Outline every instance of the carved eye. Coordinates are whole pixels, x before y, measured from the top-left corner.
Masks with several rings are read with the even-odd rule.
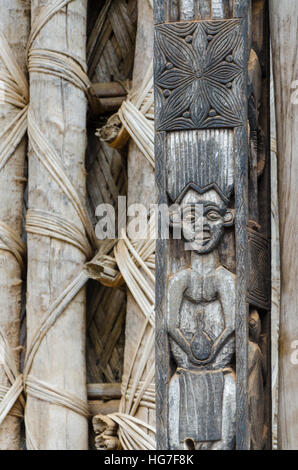
[[[208,212],[207,216],[208,220],[213,221],[215,221],[219,219],[220,218],[220,214],[218,212],[214,211],[209,211],[211,212]]]
[[[188,223],[194,223],[195,221],[195,214],[191,213],[189,213],[184,216],[184,221]]]

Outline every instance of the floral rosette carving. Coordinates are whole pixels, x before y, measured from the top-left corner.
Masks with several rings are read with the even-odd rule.
[[[244,42],[241,30],[241,20],[230,20],[228,21],[218,21],[164,24],[156,27],[155,45],[156,49],[155,78],[155,92],[157,103],[157,130],[164,130],[194,129],[218,127],[236,127],[243,124],[243,98]]]

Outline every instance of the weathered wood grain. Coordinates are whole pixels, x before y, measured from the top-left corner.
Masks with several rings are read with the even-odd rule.
[[[103,400],[120,399],[121,395],[121,384],[119,383],[105,383],[97,384],[93,383],[95,384],[88,384],[87,386],[88,398],[90,399],[97,400],[95,399]]]
[[[298,72],[297,53],[297,4],[289,0],[270,0],[270,21],[273,68],[275,87],[275,95],[277,134],[278,174],[280,218],[281,268],[281,302],[280,321],[279,392],[278,431],[278,446],[284,450],[292,450],[297,449],[298,435],[298,423],[297,419],[298,405],[297,391],[298,383],[297,347],[298,335],[297,310],[297,292],[298,266],[296,261],[298,253],[297,234],[297,182],[298,168],[297,149],[298,143],[297,126],[298,122],[297,87]]]
[[[154,180],[154,173],[151,165],[146,159],[135,143],[131,140],[129,147],[127,167],[128,175],[128,188],[127,199],[128,207],[132,204],[139,203],[144,204],[147,209],[151,203],[155,203]],[[148,325],[142,342],[137,352],[133,369],[131,369],[131,362],[136,350],[136,338],[139,338],[140,333],[143,329],[144,321],[144,314],[138,305],[132,294],[128,291],[127,298],[127,304],[125,334],[124,367],[123,372],[124,379],[130,371],[130,384],[132,384],[136,376],[138,366],[143,357],[146,352],[146,343],[152,327]],[[136,49],[133,78],[133,88],[137,90],[144,78],[144,70],[147,70],[152,60],[153,52],[152,46],[153,42],[153,12],[148,2],[138,0],[138,25],[136,43]],[[155,427],[155,411],[141,404],[136,410],[135,417],[146,423]],[[144,371],[144,375],[151,368],[154,363],[154,347],[149,356]],[[130,397],[122,397],[123,403],[123,410],[126,409],[130,401]],[[143,374],[139,379],[141,382]]]
[[[92,89],[95,94],[98,98],[104,98],[113,97],[126,96],[127,92],[127,90],[121,83],[117,82],[104,82],[102,83],[93,83],[92,85]]]
[[[20,266],[13,253],[0,249],[0,325],[7,337],[10,345],[13,349],[19,346],[21,306],[22,275]],[[26,182],[25,175],[25,165],[26,139],[24,138],[9,160],[0,172],[0,221],[5,223],[18,234],[22,235],[23,199],[24,186]],[[30,26],[29,13],[30,8],[28,2],[21,0],[3,0],[1,3],[0,30],[8,42],[20,68],[25,72],[26,64],[25,48],[28,39]],[[8,416],[0,426],[0,450],[18,450],[20,443],[20,420],[15,417]],[[10,123],[19,111],[14,105],[1,103],[0,110],[0,134],[6,126]],[[2,366],[0,364],[0,385],[10,386]],[[5,65],[0,59],[0,73],[7,73]],[[19,351],[15,350],[15,358],[19,365]],[[1,94],[6,90],[0,90]],[[16,23],[18,27],[13,27]]]
[[[83,201],[86,196],[86,175],[84,165],[86,145],[86,116],[87,102],[83,92],[62,79],[34,72],[30,75],[30,106],[40,129],[48,141],[56,150],[66,171]],[[37,378],[71,393],[87,403],[85,348],[86,335],[85,324],[85,293],[84,288],[68,306],[61,317],[48,333],[40,346],[32,366],[31,374]],[[27,345],[31,340],[33,335],[40,326],[44,313],[73,278],[75,272],[81,269],[85,261],[84,255],[74,247],[61,241],[28,233],[27,332]],[[28,396],[26,408],[26,424],[38,449],[47,450],[83,450],[88,449],[88,424],[86,418],[62,406],[59,406]],[[86,51],[86,14],[87,2],[84,0],[79,2],[75,1],[59,12],[42,28],[33,44],[34,47],[63,51],[77,57],[84,63]],[[83,230],[81,221],[71,203],[36,156],[31,144],[29,147],[29,208],[45,210],[70,220]],[[32,22],[46,3],[40,0],[32,0],[31,5]]]
[[[112,414],[118,412],[120,403],[120,399],[114,399],[110,400],[106,400],[108,401],[100,400],[88,400],[88,404],[91,416],[102,415],[107,415]]]

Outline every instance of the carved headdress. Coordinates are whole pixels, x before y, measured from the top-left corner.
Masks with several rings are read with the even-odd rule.
[[[167,192],[172,202],[179,203],[190,187],[202,194],[208,190],[215,189],[227,205],[233,193],[234,185],[234,155],[233,130],[220,130],[188,131],[172,132],[168,134],[167,157]]]

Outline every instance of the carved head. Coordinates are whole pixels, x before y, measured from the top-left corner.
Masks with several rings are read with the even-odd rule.
[[[227,208],[227,204],[222,198],[217,191],[211,189],[201,194],[196,191],[191,187],[183,197],[179,205],[179,217],[175,217],[175,213],[171,213],[170,220],[171,226],[181,228],[182,237],[187,243],[187,248],[200,254],[206,254],[211,252],[217,247],[225,227],[232,226],[234,221],[234,213],[232,209]]]
[[[252,310],[252,311],[249,316],[249,333],[250,339],[257,343],[259,342],[259,340],[261,332],[261,320],[257,310]]]

